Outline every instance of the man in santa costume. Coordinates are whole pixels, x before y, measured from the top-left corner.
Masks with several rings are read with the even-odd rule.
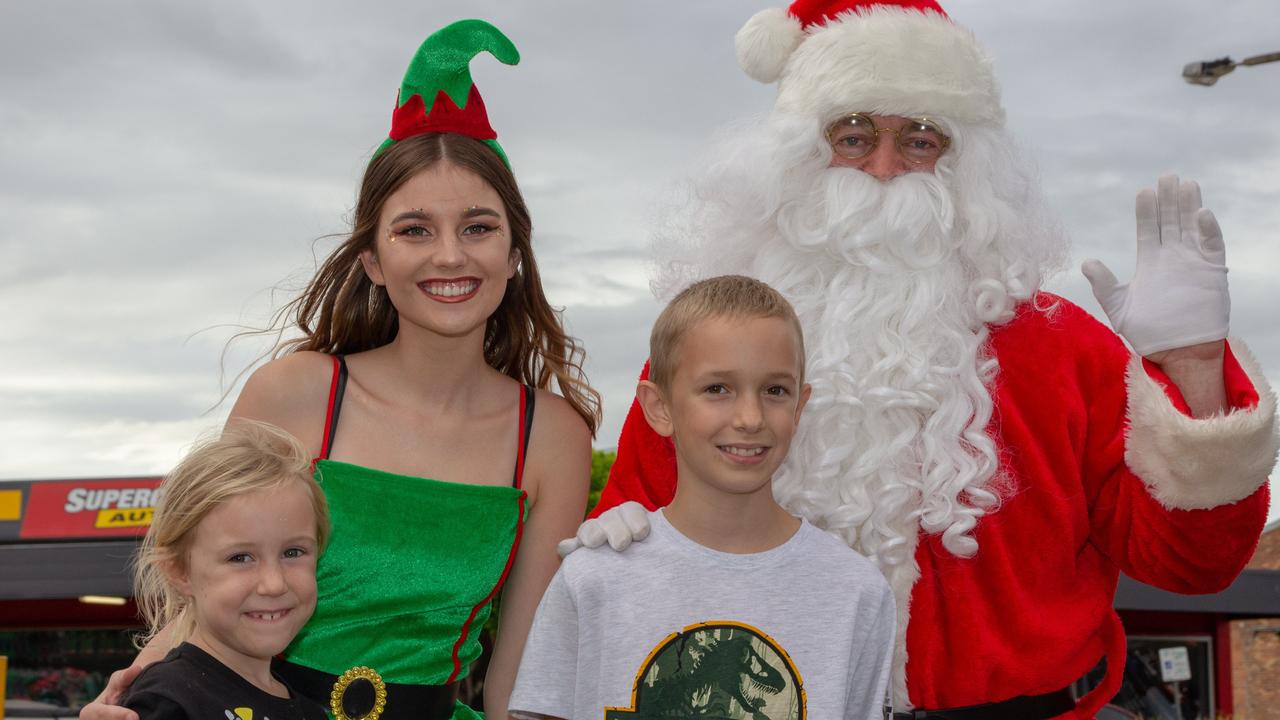
[[[896,591],[899,615],[893,705],[902,718],[1089,718],[1119,689],[1126,641],[1112,603],[1119,572],[1170,591],[1207,594],[1229,586],[1253,551],[1267,512],[1266,480],[1277,454],[1274,396],[1242,343],[1227,340],[1229,305],[1222,234],[1194,184],[1169,176],[1138,196],[1138,263],[1134,279],[1123,285],[1097,260],[1083,269],[1119,337],[1071,302],[1039,291],[1044,279],[1064,264],[1068,248],[1029,167],[1008,134],[991,62],[974,38],[931,1],[801,0],[753,16],[737,36],[738,59],[749,76],[779,85],[775,110],[765,122],[727,132],[711,161],[667,214],[655,242],[655,291],[665,298],[697,278],[737,271],[777,286],[794,303],[805,328],[812,398],[774,492],[786,507],[836,534],[877,562]],[[650,509],[668,504],[676,488],[673,451],[633,407],[620,439],[617,460],[597,512],[633,500]],[[639,505],[625,504],[584,526],[575,543],[624,545],[646,533]],[[1106,657],[1102,685],[1076,703],[1067,688]]]

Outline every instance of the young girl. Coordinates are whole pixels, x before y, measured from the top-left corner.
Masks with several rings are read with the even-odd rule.
[[[124,704],[145,720],[181,720],[216,716],[236,720],[323,720],[324,708],[296,694],[270,670],[272,657],[285,649],[314,611],[316,600],[316,562],[330,531],[325,499],[313,478],[307,449],[285,432],[264,423],[245,421],[193,449],[162,483],[163,494],[135,564],[135,596],[152,638],[164,628],[173,647],[163,659],[147,667],[134,683]]]
[[[502,719],[534,610],[557,565],[556,542],[572,534],[583,516],[589,482],[591,437],[598,422],[599,400],[581,373],[581,353],[543,294],[532,247],[530,216],[466,67],[482,48],[511,65],[519,55],[509,40],[489,24],[473,20],[450,25],[426,40],[406,74],[389,137],[367,167],[356,204],[353,233],[327,258],[301,297],[287,309],[300,335],[250,377],[231,413],[230,427],[247,418],[273,422],[301,439],[317,459],[317,474],[330,504],[335,532],[318,568],[319,610],[286,651],[282,672],[302,693],[326,703],[335,717],[478,718],[480,714],[456,702],[457,686],[481,652],[478,637],[501,588],[501,616],[484,687],[484,706],[489,716]],[[127,720],[131,715],[97,702],[81,713],[84,720]],[[101,699],[110,700],[131,674],[116,674]],[[146,649],[134,666],[150,661],[156,654]]]

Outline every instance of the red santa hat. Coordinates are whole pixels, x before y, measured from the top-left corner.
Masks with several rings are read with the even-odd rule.
[[[825,122],[850,112],[911,116],[938,116],[964,123],[1003,126],[1004,113],[990,59],[970,31],[955,24],[934,0],[797,0],[787,9],[769,8],[753,16],[738,33],[735,42],[739,63],[749,76],[763,83],[779,82],[777,111],[818,117]]]

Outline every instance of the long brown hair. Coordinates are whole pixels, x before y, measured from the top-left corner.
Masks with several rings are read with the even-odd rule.
[[[594,434],[600,422],[600,396],[587,382],[582,366],[584,354],[577,340],[564,332],[559,314],[545,297],[531,244],[532,225],[528,211],[513,174],[488,145],[456,133],[430,133],[398,141],[371,160],[361,183],[351,235],[328,256],[302,294],[279,311],[273,326],[295,325],[304,336],[279,344],[272,356],[307,350],[346,355],[391,343],[398,331],[398,316],[385,290],[368,279],[359,260],[361,252],[374,247],[379,219],[386,199],[411,178],[445,160],[473,172],[493,187],[503,202],[510,225],[510,240],[520,262],[515,275],[508,281],[503,300],[485,325],[484,356],[489,365],[522,383],[549,390],[553,377],[560,392]]]

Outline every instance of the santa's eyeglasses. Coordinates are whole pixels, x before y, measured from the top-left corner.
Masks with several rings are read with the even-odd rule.
[[[870,155],[879,144],[880,133],[892,133],[895,137],[895,144],[904,158],[912,164],[922,164],[936,161],[949,147],[951,140],[939,127],[927,118],[911,118],[900,128],[878,128],[870,117],[861,113],[854,113],[836,120],[827,127],[826,136],[833,150],[838,156],[849,159],[859,159]]]

